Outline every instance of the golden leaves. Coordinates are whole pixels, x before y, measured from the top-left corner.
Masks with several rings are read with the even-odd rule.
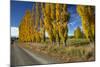
[[[77,11],[79,14],[81,18],[82,22],[83,31],[86,37],[91,40],[92,40],[93,42],[94,38],[95,33],[94,35],[95,23],[95,16],[94,18],[95,14],[95,10],[94,6],[84,6],[78,5],[77,7]]]

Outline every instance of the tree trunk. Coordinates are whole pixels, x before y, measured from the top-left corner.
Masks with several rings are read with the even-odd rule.
[[[43,42],[45,42],[45,28],[43,31]]]
[[[58,34],[57,46],[59,47],[60,45],[60,38]]]
[[[60,45],[60,38],[57,43],[58,48]]]
[[[66,40],[64,40],[63,45],[65,48],[66,44]]]

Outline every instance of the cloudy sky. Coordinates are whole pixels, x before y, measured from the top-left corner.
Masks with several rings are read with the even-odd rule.
[[[32,10],[33,2],[29,2],[17,1],[11,1],[11,36],[18,36],[18,27],[23,16],[24,16],[25,12],[27,9]],[[68,28],[69,32],[68,30],[68,35],[73,35],[74,30],[79,26],[81,29],[81,21],[80,17],[77,12],[76,9],[76,5],[68,5],[68,9],[67,7],[69,14],[70,12],[70,19],[68,23]]]

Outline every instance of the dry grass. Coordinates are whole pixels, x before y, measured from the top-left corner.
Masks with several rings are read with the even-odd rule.
[[[75,46],[69,45],[71,46],[63,47],[61,44],[59,47],[55,45],[53,47],[51,44],[47,44],[43,43],[45,44],[35,43],[30,44],[32,45],[28,44],[24,44],[24,47],[30,49],[34,50],[35,51],[43,53],[55,58],[58,60],[62,61],[63,62],[69,62],[84,61],[91,61],[95,60],[95,51],[94,44],[86,44],[81,46],[81,43],[79,46]]]
[[[68,62],[81,61],[90,61],[94,60],[94,56],[95,52],[94,51],[94,47],[89,46],[91,45],[83,46],[76,47],[74,46],[65,47],[59,46],[61,47],[54,46],[48,45],[50,46],[46,45],[38,46],[37,45],[33,45],[33,50],[40,51],[38,52],[44,53],[52,57],[56,57],[55,58],[62,61],[63,62]]]
[[[56,54],[65,56],[69,58],[77,58],[85,60],[87,60],[92,57],[94,56],[94,51],[93,53],[94,49],[93,48],[89,48],[88,46],[88,48],[84,47],[68,47],[64,48],[50,48],[50,51],[49,52]]]

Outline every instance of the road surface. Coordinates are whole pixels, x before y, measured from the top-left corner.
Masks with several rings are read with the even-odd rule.
[[[31,52],[23,48],[20,48],[15,42],[12,46],[11,44],[11,67],[22,66],[35,65],[46,64],[57,63],[57,61],[53,61],[55,60],[51,58],[47,59],[45,56],[39,55],[34,54],[36,53],[31,53]]]

